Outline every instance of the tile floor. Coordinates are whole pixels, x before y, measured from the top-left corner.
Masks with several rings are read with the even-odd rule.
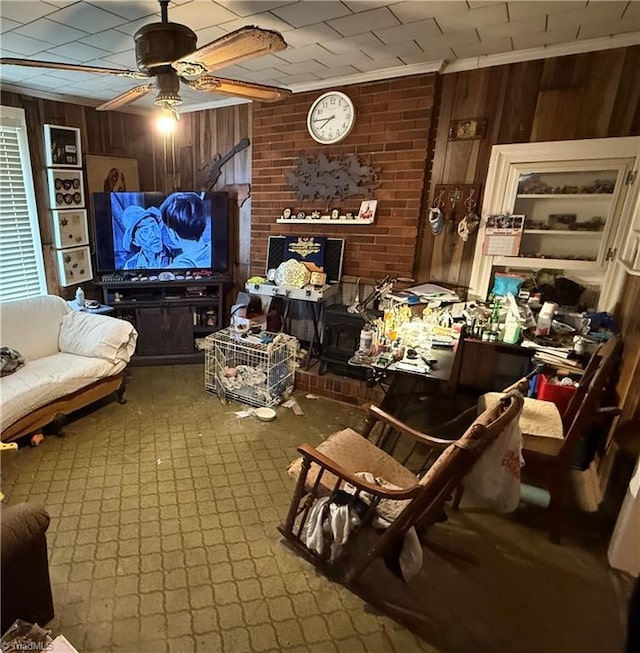
[[[309,399],[299,392],[304,417],[279,407],[277,421],[269,423],[235,417],[240,405],[222,406],[216,397],[204,392],[202,366],[188,366],[133,368],[125,407],[111,401],[85,412],[67,425],[65,437],[48,436],[38,448],[24,448],[3,462],[2,488],[10,504],[26,500],[43,504],[51,515],[48,541],[56,617],[48,627],[65,635],[79,651],[178,652],[201,651],[231,653],[267,651],[384,652],[432,651],[463,652],[451,636],[427,644],[344,589],[324,579],[283,545],[275,528],[285,515],[293,485],[284,472],[301,442],[318,443],[324,434],[361,421],[358,408],[323,398]],[[570,545],[562,549],[561,564],[578,565],[581,574],[592,579],[595,597],[588,606],[608,605],[607,610],[610,652],[620,648],[626,588],[606,569],[600,548],[584,550]],[[505,518],[491,517],[489,530],[512,529],[520,546],[532,538],[543,556],[549,551],[545,535]],[[474,652],[494,650],[480,604],[473,618],[479,625],[478,633],[470,633]],[[571,618],[589,622],[579,607],[580,596],[566,597]],[[564,644],[562,651],[582,650]],[[544,636],[539,651],[557,650],[543,645]]]

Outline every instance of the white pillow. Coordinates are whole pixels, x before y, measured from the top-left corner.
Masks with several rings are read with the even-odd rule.
[[[129,322],[107,316],[75,311],[65,315],[62,321],[59,338],[59,348],[61,352],[104,359],[115,364],[120,361],[128,363],[135,350],[137,332]]]

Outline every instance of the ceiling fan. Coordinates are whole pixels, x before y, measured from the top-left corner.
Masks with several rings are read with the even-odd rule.
[[[152,82],[137,86],[95,108],[100,111],[113,110],[131,103],[152,91],[156,92],[155,104],[175,112],[182,99],[180,95],[180,81],[193,89],[206,92],[216,92],[268,102],[281,99],[292,93],[288,89],[229,79],[210,75],[210,71],[269,53],[285,49],[287,44],[279,33],[253,26],[243,27],[197,49],[197,36],[188,26],[168,21],[168,0],[159,0],[162,21],[144,25],[134,35],[137,71],[14,58],[0,58],[0,64],[57,69],[144,79],[154,78]]]

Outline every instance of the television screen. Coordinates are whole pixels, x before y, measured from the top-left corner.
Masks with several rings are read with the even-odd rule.
[[[226,193],[183,192],[179,191],[167,195],[159,192],[118,192],[93,194],[93,221],[95,245],[97,272],[208,270],[218,272],[228,272],[228,197]]]

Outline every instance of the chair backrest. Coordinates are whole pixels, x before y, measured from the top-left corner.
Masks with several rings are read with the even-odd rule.
[[[513,420],[518,419],[524,403],[522,395],[515,391],[505,395],[498,403],[488,408],[479,415],[461,438],[447,447],[419,482],[424,489],[390,527],[404,532],[417,523],[427,523],[441,512],[445,501],[450,497],[452,492],[459,486],[482,454]]]
[[[572,395],[562,416],[565,434],[573,422],[579,409],[590,386],[595,374],[602,365],[613,365],[609,361],[618,355],[621,344],[620,338],[614,336],[604,343],[598,346],[590,358],[586,366],[575,393]]]
[[[563,422],[565,426],[565,435],[563,444],[558,455],[563,459],[568,459],[572,456],[576,443],[586,434],[593,424],[605,390],[610,381],[621,345],[621,339],[613,336],[604,344],[599,346],[586,368],[580,384],[576,392],[576,402],[570,402],[563,416]],[[595,364],[591,364],[595,358]]]

